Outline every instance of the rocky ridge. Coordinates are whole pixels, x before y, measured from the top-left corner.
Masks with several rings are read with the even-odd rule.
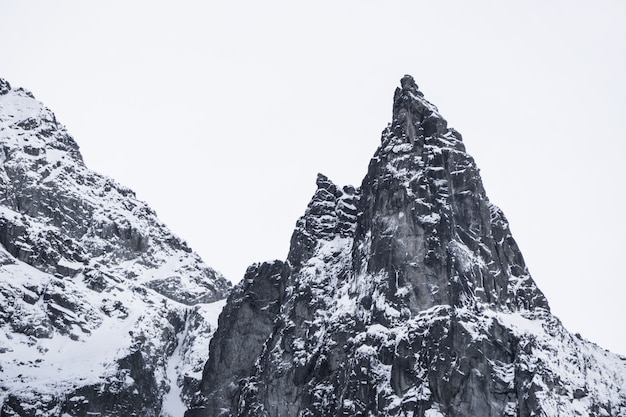
[[[287,260],[253,265],[229,297],[211,344],[199,394],[186,416],[395,416],[434,417],[504,416],[626,416],[626,360],[568,332],[550,312],[548,302],[531,277],[502,212],[488,200],[474,161],[466,152],[460,134],[449,127],[434,105],[427,101],[410,75],[404,77],[394,95],[392,123],[386,128],[360,188],[338,187],[324,176],[318,176],[318,188],[303,217],[297,222]]]
[[[154,416],[181,415],[189,398],[198,386],[209,340],[216,323],[212,322],[230,289],[230,284],[217,272],[208,266],[178,237],[165,226],[147,204],[137,199],[133,191],[86,168],[76,143],[51,111],[24,89],[12,87],[6,80],[0,79],[0,416],[41,416],[128,415]]]

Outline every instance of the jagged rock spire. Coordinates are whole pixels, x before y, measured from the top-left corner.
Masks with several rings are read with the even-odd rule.
[[[400,309],[407,307],[414,313],[438,304],[461,305],[484,303],[506,309],[548,307],[547,301],[532,280],[502,212],[488,201],[474,159],[466,153],[460,134],[448,126],[435,106],[426,100],[411,76],[404,76],[394,95],[393,120],[383,133],[380,146],[371,162],[361,188],[360,207],[363,213],[357,224],[357,243],[355,247],[355,267],[371,273],[384,272],[388,277],[390,301]],[[397,287],[405,287],[401,297],[395,296]]]
[[[10,83],[6,80],[2,78],[0,78],[0,95],[3,95],[8,93],[11,89]]]
[[[401,86],[396,89],[394,96],[392,126],[395,131],[412,143],[416,141],[423,142],[424,137],[431,136],[434,134],[444,134],[447,130],[447,123],[439,113],[437,107],[425,100],[423,94],[419,89],[412,76],[406,74],[401,80]]]
[[[329,178],[322,174],[318,174],[316,183],[318,187],[303,216],[297,222],[296,227],[292,236],[288,260],[293,266],[300,266],[312,256],[317,245],[320,240],[331,240],[337,237],[353,237],[356,223],[358,192],[354,187],[350,186],[339,188]]]
[[[392,120],[384,132],[360,188],[339,188],[324,176],[318,176],[317,189],[303,217],[297,222],[287,263],[276,261],[264,271],[280,270],[280,275],[249,273],[228,302],[226,321],[237,317],[237,329],[263,328],[268,336],[254,349],[255,355],[235,353],[246,361],[236,368],[242,377],[233,379],[227,363],[218,361],[218,355],[239,345],[227,328],[213,339],[203,383],[208,401],[187,413],[187,417],[216,415],[221,410],[232,416],[332,416],[361,415],[461,417],[515,415],[570,415],[573,407],[567,393],[554,400],[554,392],[568,393],[586,371],[577,369],[560,381],[553,377],[561,365],[586,348],[585,362],[593,363],[618,381],[608,389],[610,402],[595,396],[589,410],[625,410],[618,386],[626,374],[623,364],[615,374],[602,366],[587,345],[568,334],[550,313],[545,297],[532,280],[502,212],[488,200],[474,160],[467,153],[460,134],[449,127],[435,106],[426,100],[411,77],[405,75],[394,95]],[[247,313],[260,307],[263,312],[258,319]],[[271,283],[267,292],[260,291],[264,279]],[[284,292],[272,299],[271,294],[284,285]],[[606,411],[617,417],[621,411]],[[219,375],[230,375],[224,383]]]

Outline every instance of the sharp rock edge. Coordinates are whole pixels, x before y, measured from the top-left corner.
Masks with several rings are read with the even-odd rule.
[[[88,169],[84,164],[77,144],[51,111],[24,89],[14,89],[6,80],[0,80],[0,415],[25,417],[92,416],[182,416],[199,385],[216,319],[231,285],[217,272],[208,266],[179,238],[166,227],[147,204],[137,199],[131,190]]]
[[[201,391],[185,417],[226,416],[237,417],[390,416],[396,417],[545,416],[626,416],[626,360],[568,332],[550,312],[548,302],[531,277],[502,212],[487,199],[475,161],[466,153],[460,134],[449,127],[434,105],[426,100],[411,76],[405,76],[394,96],[392,121],[384,133],[360,188],[337,186],[321,174],[317,180],[318,188],[293,234],[288,260],[252,265],[229,297],[218,324],[203,373]]]

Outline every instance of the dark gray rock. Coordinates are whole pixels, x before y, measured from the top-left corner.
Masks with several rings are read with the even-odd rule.
[[[358,198],[357,191],[352,187],[346,187],[342,190],[334,184],[323,174],[318,174],[317,181],[317,189],[312,199],[308,205],[304,216],[299,219],[292,237],[288,258],[289,263],[298,268],[312,256],[319,240],[331,240],[336,236],[343,237],[352,236],[354,232],[357,210],[356,206]]]
[[[466,152],[459,134],[446,128],[447,123],[439,114],[435,106],[423,99],[411,77],[405,76],[402,82],[403,88],[396,90],[394,101],[394,118],[390,126],[383,132],[382,143],[372,159],[361,189],[360,208],[364,212],[357,225],[356,247],[367,249],[355,251],[355,268],[365,268],[371,274],[383,273],[393,278],[399,287],[406,285],[411,290],[398,302],[409,307],[413,314],[439,304],[458,306],[477,300],[500,306],[518,303],[530,303],[527,308],[549,308],[545,298],[532,281],[503,214],[489,202],[473,159]],[[527,280],[519,290],[531,292],[524,297],[517,297],[509,281],[520,278]],[[396,289],[390,288],[390,296]]]
[[[211,345],[209,359],[203,375],[202,394],[186,416],[273,416],[411,416],[418,417],[626,415],[626,368],[622,359],[568,333],[550,312],[547,301],[533,281],[502,212],[489,202],[473,159],[466,152],[459,133],[449,128],[435,106],[425,100],[412,77],[404,76],[394,96],[392,123],[386,128],[360,188],[340,188],[320,174],[316,192],[293,232],[287,264],[274,264],[281,272],[261,273],[253,268],[228,302]]]
[[[290,271],[289,265],[276,261],[249,267],[242,281],[229,296],[227,306],[220,315],[218,325],[219,330],[212,339],[209,359],[206,364],[203,373],[203,390],[210,393],[205,400],[201,398],[201,403],[211,415],[220,415],[220,410],[232,408],[235,390],[240,380],[251,376],[256,359],[262,352],[264,342],[271,336],[275,326],[274,322],[282,306],[286,286]]]
[[[4,79],[2,78],[0,78],[0,95],[3,95],[8,93],[11,89],[10,83]]]

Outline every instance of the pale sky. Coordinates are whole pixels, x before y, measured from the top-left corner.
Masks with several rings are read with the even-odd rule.
[[[0,77],[29,90],[52,109],[78,142],[87,166],[130,187],[209,264],[237,283],[250,263],[286,258],[291,232],[314,192],[317,171],[341,185],[359,185],[391,114],[393,92],[403,74],[412,74],[426,97],[437,106],[450,125],[462,133],[468,151],[477,160],[489,199],[504,210],[534,279],[568,329],[618,353],[626,354],[625,267],[624,157],[626,149],[626,3],[622,1],[324,1],[165,1],[0,0]]]

